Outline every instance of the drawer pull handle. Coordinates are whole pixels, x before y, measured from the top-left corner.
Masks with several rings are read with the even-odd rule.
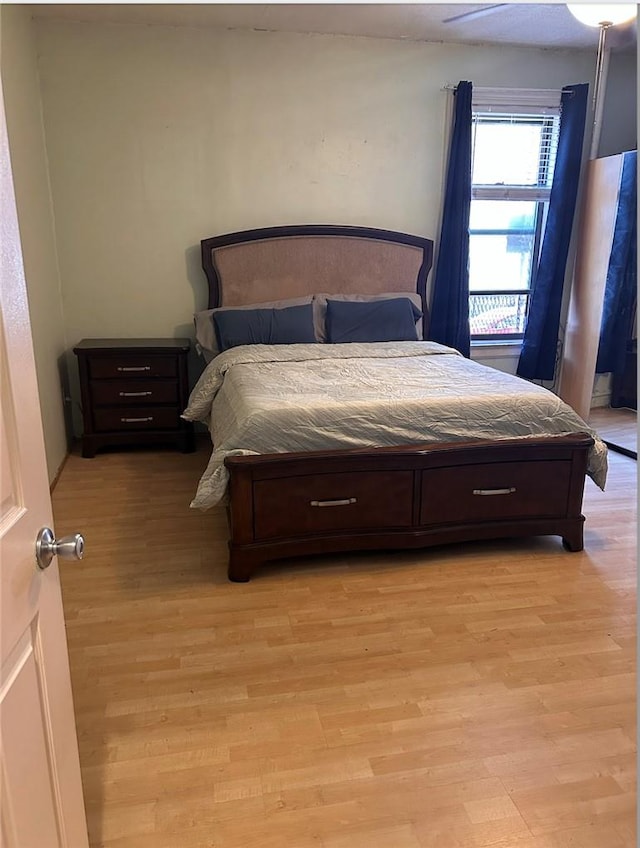
[[[484,489],[473,489],[473,495],[487,496],[496,495],[507,495],[516,492],[516,487],[506,487],[508,488]]]
[[[117,366],[116,370],[120,372],[144,372],[152,370],[150,365],[146,365],[144,366]]]
[[[121,423],[130,423],[147,422],[151,422],[154,420],[152,415],[148,417],[144,417],[122,418],[120,419]]]
[[[357,502],[356,498],[350,497],[352,498],[322,501],[314,500],[309,503],[313,507],[331,507],[344,506],[354,504]]]
[[[125,392],[120,391],[119,394],[120,397],[144,397],[152,395],[152,391]]]

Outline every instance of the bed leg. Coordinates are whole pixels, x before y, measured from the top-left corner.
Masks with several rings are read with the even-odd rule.
[[[581,521],[579,528],[570,533],[563,535],[562,540],[564,548],[569,551],[574,552],[582,551],[584,546],[583,539],[583,526]]]
[[[228,579],[233,582],[249,582],[256,564],[254,559],[246,552],[230,549],[228,571]]]

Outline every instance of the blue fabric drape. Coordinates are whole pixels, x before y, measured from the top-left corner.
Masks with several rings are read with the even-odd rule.
[[[429,336],[433,340],[457,349],[468,358],[470,354],[469,306],[469,222],[471,195],[472,114],[472,82],[460,81],[455,92],[453,124],[446,181],[442,226],[433,289]]]
[[[630,336],[630,325],[636,294],[637,273],[636,269],[637,253],[637,151],[624,153],[613,239],[606,279],[596,373],[617,372],[623,371],[627,343]]]
[[[556,161],[545,230],[539,262],[533,285],[521,354],[517,370],[517,375],[530,379],[553,380],[555,372],[559,325],[566,265],[573,223],[581,165],[588,92],[588,83],[563,87],[562,91],[560,128]]]

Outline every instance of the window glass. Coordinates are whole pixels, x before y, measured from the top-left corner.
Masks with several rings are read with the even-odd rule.
[[[526,315],[528,300],[528,294],[491,294],[487,295],[471,295],[469,303],[471,334],[477,336],[516,336],[524,333]]]
[[[476,184],[491,185],[537,185],[539,181],[540,161],[543,126],[539,123],[509,123],[502,121],[494,122],[477,122],[475,130],[473,168],[472,182]]]
[[[534,233],[526,235],[477,235],[471,234],[469,246],[469,291],[528,289],[530,280]]]
[[[470,230],[522,230],[535,231],[537,203],[533,201],[476,200],[472,200],[470,210]]]

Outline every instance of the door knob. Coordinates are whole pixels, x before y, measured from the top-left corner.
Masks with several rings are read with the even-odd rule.
[[[50,564],[54,556],[59,556],[63,558],[81,560],[84,553],[84,539],[81,534],[77,534],[66,536],[56,541],[53,532],[50,528],[46,527],[39,531],[36,541],[36,559],[38,567],[42,570],[46,569]]]

